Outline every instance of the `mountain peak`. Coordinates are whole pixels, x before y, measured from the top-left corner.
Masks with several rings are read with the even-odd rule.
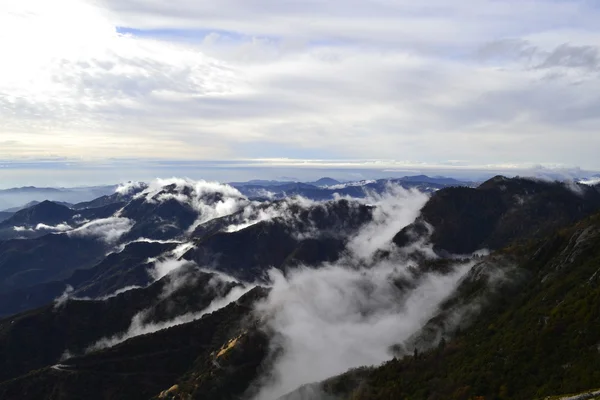
[[[309,183],[315,186],[328,186],[337,185],[341,183],[341,182],[332,178],[328,177],[324,177],[317,180],[318,181],[311,182]]]

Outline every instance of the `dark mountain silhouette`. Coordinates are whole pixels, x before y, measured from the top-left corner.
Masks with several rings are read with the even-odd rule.
[[[389,348],[396,357],[381,366],[360,368],[327,380],[302,386],[281,400],[366,399],[531,399],[598,388],[600,328],[597,279],[600,268],[600,193],[597,187],[497,176],[476,187],[452,179],[424,175],[328,188],[306,183],[254,182],[238,186],[242,193],[256,198],[250,200],[231,188],[181,181],[155,190],[154,186],[141,186],[69,207],[46,201],[20,211],[1,224],[7,232],[23,226],[22,239],[0,240],[0,316],[0,390],[0,399],[251,399],[265,382],[283,351],[285,342],[268,322],[271,314],[257,312],[271,296],[268,288],[256,286],[273,267],[286,273],[301,266],[308,274],[339,259],[346,269],[368,275],[380,262],[396,272],[385,272],[386,288],[394,293],[394,310],[412,306],[408,300],[422,278],[447,276],[459,265],[470,268],[454,291],[429,312],[410,337]],[[354,260],[348,242],[367,225],[369,234],[377,235],[379,213],[365,201],[332,200],[334,193],[364,198],[368,192],[384,193],[391,184],[432,193],[417,219],[403,230],[376,252],[372,260]],[[87,223],[91,233],[41,234],[37,224],[55,225],[64,223],[77,227]],[[362,298],[356,298],[357,319],[370,316]],[[367,297],[382,301],[370,283],[360,283]],[[439,257],[434,259],[417,240],[430,244]],[[470,254],[482,247],[492,251],[488,256]],[[313,202],[288,196],[295,194],[328,202]],[[108,220],[99,235],[93,225]],[[467,254],[459,261],[451,254]],[[306,335],[326,334],[317,330]]]
[[[64,393],[69,398],[103,399],[107,398],[122,399],[147,399],[169,389],[176,392],[172,385],[183,375],[181,386],[197,391],[205,398],[233,398],[242,394],[248,386],[248,382],[255,377],[267,350],[264,334],[254,328],[257,322],[246,319],[253,303],[266,295],[265,289],[257,288],[248,293],[237,302],[193,322],[134,338],[114,347],[63,361],[59,365],[45,367],[22,377],[0,384],[0,398],[15,398],[27,399],[54,398],[52,393]],[[60,325],[64,321],[56,320],[53,324]],[[233,343],[230,349],[226,343]],[[208,381],[208,375],[215,379]],[[73,326],[73,332],[77,332],[77,328]],[[20,338],[28,336],[21,333]],[[65,323],[74,319],[68,318]]]
[[[308,183],[314,186],[328,186],[340,184],[341,182],[332,178],[328,177],[323,177],[314,182],[310,182]]]
[[[20,226],[27,225],[36,225],[40,223],[51,225],[55,225],[65,221],[69,221],[74,214],[73,210],[65,206],[49,201],[44,201],[18,211],[2,225]]]
[[[44,236],[27,240],[13,239],[0,242],[0,293],[4,293],[21,288],[68,277],[73,270],[90,267],[96,264],[104,257],[107,246],[101,241],[92,238],[80,237],[73,237],[63,234],[49,234]]]
[[[14,213],[22,210],[28,208],[35,206],[41,203],[39,202],[41,201],[33,201],[21,206],[15,207],[4,210],[5,212],[9,212]],[[56,204],[57,204],[70,208],[73,206],[71,203],[56,201],[52,201]]]
[[[477,188],[455,187],[443,189],[436,192],[422,209],[420,218],[413,224],[405,228],[393,239],[396,244],[403,246],[424,235],[432,228],[431,241],[436,251],[458,254],[467,254],[483,248],[499,249],[515,240],[538,237],[545,235],[560,227],[568,225],[600,209],[600,193],[594,188],[583,185],[568,186],[560,182],[550,182],[518,178],[509,179],[499,176],[486,181]]]
[[[67,288],[72,287],[72,296],[96,298],[109,295],[127,287],[136,286],[145,286],[153,281],[149,273],[154,268],[154,263],[148,262],[148,258],[157,257],[166,252],[175,248],[176,244],[168,243],[159,243],[138,242],[129,244],[121,251],[110,254],[93,267],[85,269],[77,269],[67,278],[17,289],[0,293],[0,316],[8,315],[42,306],[52,301],[63,293]]]
[[[260,222],[235,232],[224,232],[204,231],[195,243],[195,248],[187,252],[184,257],[201,265],[206,265],[247,281],[252,281],[265,278],[265,273],[271,268],[286,269],[300,264],[312,266],[337,260],[345,248],[347,239],[363,225],[371,220],[371,207],[362,205],[354,207],[346,200],[340,200],[324,206],[317,206],[307,209],[293,204],[288,211],[292,220],[277,219]],[[197,229],[194,235],[200,235]]]
[[[159,323],[187,313],[200,311],[208,306],[215,298],[226,295],[237,284],[215,281],[215,275],[191,269],[180,272],[179,278],[187,278],[188,282],[183,284],[167,295],[161,296],[170,285],[173,277],[166,277],[144,289],[128,291],[108,299],[95,301],[74,299],[65,301],[64,304],[54,304],[0,321],[0,362],[3,366],[0,370],[0,381],[13,378],[32,370],[52,365],[61,361],[65,351],[75,354],[83,354],[89,346],[100,339],[124,332],[127,330],[134,315],[145,310],[147,323]]]
[[[156,203],[149,203],[143,198],[133,200],[123,209],[122,216],[136,221],[134,228],[123,238],[126,240],[133,240],[137,238],[142,237],[153,239],[169,239],[177,237],[187,230],[195,221],[198,217],[197,213],[191,206],[181,203],[175,199],[171,199]]]

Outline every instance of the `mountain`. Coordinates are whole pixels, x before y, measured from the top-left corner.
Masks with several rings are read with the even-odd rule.
[[[13,212],[1,211],[0,212],[0,223],[5,220],[9,218],[13,215]]]
[[[75,210],[64,205],[49,201],[44,201],[21,210],[14,213],[8,218],[0,222],[0,240],[22,237],[32,238],[41,236],[51,232],[61,232],[81,226],[92,220],[107,218],[113,215],[116,211],[122,207],[125,203],[110,203],[104,206],[79,210]]]
[[[283,181],[275,180],[265,180],[255,179],[257,180],[252,180],[244,182],[229,182],[228,184],[233,187],[239,190],[246,186],[260,186],[264,187],[273,186],[277,186],[296,183],[296,180],[281,180]]]
[[[93,238],[72,236],[64,234],[50,234],[26,240],[16,239],[0,241],[0,294],[21,288],[55,280],[62,277],[66,278],[74,269],[91,267],[104,257],[107,247],[105,242]]]
[[[429,183],[438,185],[453,186],[461,186],[470,185],[470,182],[460,181],[453,178],[441,177],[442,176],[431,177],[424,175],[418,175],[414,176],[406,176],[398,179],[402,182],[410,182]]]
[[[491,285],[496,285],[490,298],[490,282],[474,274],[457,290],[463,300],[469,299],[481,309],[472,325],[443,332],[447,339],[441,340],[430,350],[416,350],[413,355],[395,359],[380,367],[357,370],[326,382],[322,386],[324,391],[341,399],[387,399],[391,398],[438,399],[450,398],[461,399],[481,398],[542,399],[550,395],[584,392],[598,387],[600,356],[597,348],[600,338],[600,314],[596,303],[599,295],[598,276],[600,265],[600,214],[595,214],[568,228],[556,232],[542,239],[508,248],[498,255],[513,258],[515,264],[506,264],[494,274],[510,274],[514,278],[495,280]],[[446,307],[456,306],[456,297]],[[445,326],[438,321],[432,325]]]
[[[600,209],[600,193],[596,188],[578,184],[571,186],[561,182],[552,182],[518,178],[509,179],[499,176],[486,181],[476,188],[462,187],[451,187],[437,191],[422,209],[419,219],[405,228],[394,238],[394,242],[401,247],[420,238],[431,230],[430,240],[435,251],[459,254],[467,254],[484,248],[493,250],[501,248],[515,240],[539,237],[578,220]]]
[[[4,212],[15,213],[24,209],[32,207],[37,205],[41,202],[37,201],[32,201],[22,206],[16,207],[11,208],[4,210]],[[57,204],[62,205],[68,208],[72,208],[72,204],[64,202],[59,202],[57,201],[53,203]]]
[[[110,185],[108,186],[80,187],[72,188],[42,188],[29,186],[25,187],[5,189],[0,189],[0,210],[23,207],[24,204],[30,203],[35,201],[39,202],[47,200],[72,204],[93,199],[114,193],[117,186]]]
[[[195,399],[302,400],[410,398],[415,399],[534,399],[598,389],[600,326],[598,275],[600,268],[600,192],[594,186],[516,178],[495,177],[477,186],[440,177],[417,176],[388,180],[342,183],[322,187],[304,183],[250,184],[237,187],[210,182],[175,179],[122,185],[115,193],[69,207],[47,201],[17,212],[0,225],[17,236],[0,242],[0,399]]]
[[[59,398],[54,393],[60,393],[68,398],[105,399],[148,399],[156,395],[166,399],[166,392],[176,395],[178,388],[172,384],[176,376],[187,375],[191,381],[198,380],[190,385],[190,389],[199,391],[203,398],[234,398],[244,392],[248,376],[254,376],[260,365],[251,359],[261,359],[266,350],[260,331],[247,331],[251,325],[240,323],[255,301],[264,295],[263,291],[256,289],[234,303],[203,318],[187,324],[175,326],[155,333],[134,338],[116,347],[96,352],[89,355],[64,361],[60,364],[39,369],[26,376],[0,384],[0,397],[26,399]],[[240,359],[237,346],[232,349],[222,348],[222,344],[238,339],[242,333],[244,337],[234,342],[243,348],[245,357]],[[210,376],[215,377],[213,382],[201,378]],[[250,357],[257,352],[259,357]]]
[[[30,206],[15,212],[13,216],[5,222],[5,225],[17,226],[26,225],[36,225],[40,223],[55,225],[64,221],[71,219],[74,214],[71,209],[63,205],[49,201],[45,201],[38,203],[30,203]]]
[[[312,182],[308,182],[308,184],[319,187],[329,186],[336,185],[340,184],[341,182],[332,178],[328,177],[324,177]]]
[[[355,198],[365,198],[371,193],[385,193],[390,185],[400,186],[406,189],[417,189],[424,192],[430,193],[443,188],[453,186],[471,186],[471,182],[464,182],[444,177],[432,178],[423,175],[410,177],[341,183],[330,178],[323,178],[319,181],[307,183],[293,182],[270,182],[265,185],[254,183],[235,184],[242,194],[250,198],[261,199],[281,199],[298,195],[314,200],[329,200],[341,196],[347,196]]]
[[[141,241],[127,244],[121,251],[111,253],[90,268],[84,268],[86,264],[80,264],[79,268],[71,272],[69,276],[59,281],[59,275],[50,281],[0,292],[0,316],[5,316],[42,306],[51,302],[70,288],[72,296],[96,298],[101,298],[127,288],[142,287],[149,285],[153,281],[151,274],[154,268],[154,263],[149,260],[160,256],[173,250],[177,247],[177,243],[165,243]]]
[[[264,278],[267,271],[272,268],[284,270],[300,264],[313,266],[337,260],[345,248],[348,236],[352,236],[362,226],[371,220],[371,208],[364,205],[354,205],[345,199],[311,207],[307,209],[297,204],[279,201],[274,203],[274,208],[282,208],[286,210],[286,216],[266,221],[261,221],[238,230],[217,232],[199,237],[195,242],[195,246],[184,255],[185,259],[195,262],[199,265],[210,265],[215,269],[229,274],[239,279],[252,282]]]
[[[89,353],[88,346],[126,330],[136,315],[149,326],[165,322],[165,317],[184,316],[202,311],[216,298],[225,296],[235,288],[238,284],[218,280],[216,275],[190,269],[180,271],[178,278],[190,280],[186,282],[176,282],[174,277],[166,277],[143,289],[131,290],[103,300],[83,300],[75,299],[65,300],[63,304],[57,303],[0,322],[0,358],[4,366],[0,370],[0,377],[2,381],[16,377],[29,371],[59,362],[65,351],[76,354],[83,360],[97,358],[97,353]],[[46,337],[41,337],[35,332],[45,332]],[[98,348],[110,347],[102,344]]]

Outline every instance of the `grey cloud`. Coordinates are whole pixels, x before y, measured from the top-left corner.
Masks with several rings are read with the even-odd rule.
[[[477,58],[484,61],[497,60],[509,60],[523,62],[525,67],[536,69],[548,69],[558,67],[579,69],[588,72],[598,72],[600,69],[600,47],[589,45],[575,45],[568,43],[563,43],[551,49],[546,49],[536,45],[527,40],[518,38],[510,38],[502,40],[490,42],[480,47],[475,54]]]
[[[519,38],[507,38],[509,39],[499,40],[487,43],[480,47],[475,53],[476,58],[485,61],[497,59],[520,59],[531,60],[534,55],[538,52],[538,48],[527,41]]]
[[[594,46],[576,46],[566,43],[559,46],[553,50],[547,53],[545,59],[537,68],[565,67],[570,68],[579,68],[590,71],[600,71],[600,52],[598,47]]]

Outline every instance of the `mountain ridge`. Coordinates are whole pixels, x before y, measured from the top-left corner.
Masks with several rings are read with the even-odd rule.
[[[418,176],[408,189],[393,181],[370,182],[371,194],[361,186],[359,198],[309,199],[294,195],[283,199],[251,199],[232,186],[176,179],[122,188],[121,192],[86,203],[80,210],[47,203],[38,208],[31,207],[16,217],[29,230],[44,217],[48,223],[70,217],[71,230],[27,238],[0,241],[0,313],[6,314],[0,321],[0,397],[30,399],[135,398],[267,400],[265,392],[287,400],[410,398],[419,399],[532,398],[594,389],[600,357],[592,346],[600,342],[595,305],[600,264],[600,193],[597,187],[496,176],[475,188],[446,186],[434,190]],[[293,351],[296,345],[313,358],[308,375],[302,370],[310,366]],[[341,364],[319,372],[323,356]],[[387,342],[373,362],[363,355]],[[378,364],[382,366],[357,368],[343,374],[350,366]],[[75,214],[92,220],[73,223]],[[290,372],[301,377],[285,380]],[[296,369],[284,369],[293,360]]]

